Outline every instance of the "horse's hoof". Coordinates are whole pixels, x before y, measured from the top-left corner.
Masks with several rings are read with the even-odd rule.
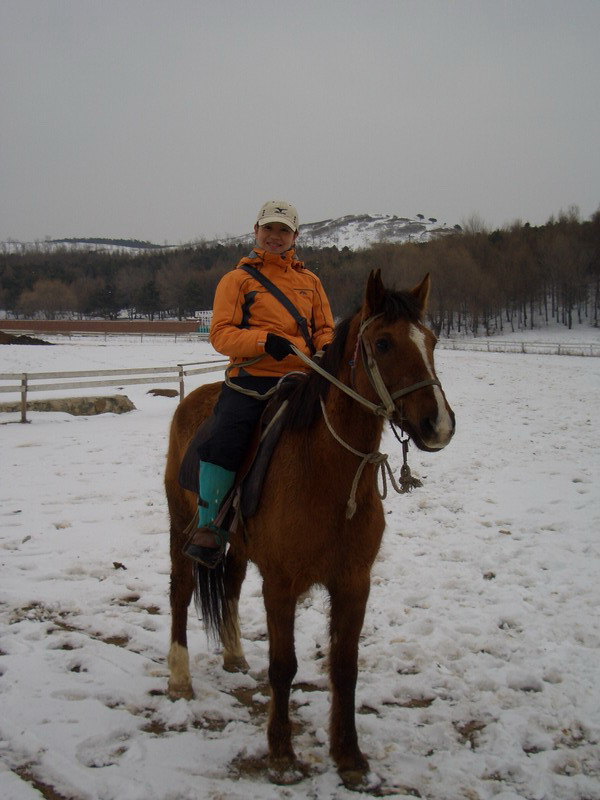
[[[382,780],[374,773],[370,772],[367,767],[367,772],[361,769],[351,770],[340,770],[339,774],[345,788],[351,791],[371,793],[378,790],[382,785]]]
[[[194,693],[191,684],[176,684],[169,682],[167,692],[170,699],[174,701],[181,699],[192,700],[194,697]]]
[[[233,673],[240,673],[247,674],[250,669],[249,665],[244,657],[224,657],[223,664],[223,669],[228,672]]]
[[[351,790],[360,791],[367,791],[370,785],[370,777],[377,777],[370,774],[369,762],[358,749],[353,755],[347,755],[336,760],[339,775],[345,787]]]
[[[305,778],[305,773],[298,762],[294,760],[281,760],[271,762],[268,769],[268,776],[271,783],[284,786],[297,784]]]

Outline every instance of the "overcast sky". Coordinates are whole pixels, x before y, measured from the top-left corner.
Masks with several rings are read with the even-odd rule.
[[[454,226],[476,216],[492,228],[519,220],[536,225],[576,204],[585,220],[600,207],[600,0],[192,0],[0,0],[0,238],[25,241],[74,236],[126,237],[174,244],[250,231],[263,200],[284,198],[296,203],[302,223],[358,213],[423,214]]]

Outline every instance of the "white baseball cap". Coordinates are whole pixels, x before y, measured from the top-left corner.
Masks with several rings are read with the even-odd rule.
[[[282,200],[271,200],[264,203],[259,212],[256,223],[260,226],[274,222],[279,222],[288,226],[295,232],[298,230],[299,224],[298,214],[296,208],[289,202]]]

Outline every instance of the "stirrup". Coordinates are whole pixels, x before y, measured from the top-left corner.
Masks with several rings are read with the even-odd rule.
[[[194,530],[181,551],[187,556],[193,560],[209,569],[215,569],[224,557],[229,537],[228,531],[210,524],[202,527],[206,529],[215,536],[217,543],[217,547],[206,547],[195,544],[191,541],[200,528]]]

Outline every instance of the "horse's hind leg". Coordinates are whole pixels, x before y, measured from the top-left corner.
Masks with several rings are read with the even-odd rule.
[[[247,559],[238,553],[235,549],[231,548],[228,553],[226,560],[224,578],[225,604],[225,619],[221,629],[221,640],[223,647],[223,667],[226,671],[246,673],[249,669],[241,643],[239,619],[239,599],[242,585],[246,574],[247,564]]]
[[[357,785],[368,771],[368,762],[359,749],[355,721],[355,692],[358,668],[358,642],[363,623],[370,582],[367,576],[346,576],[329,589],[331,600],[330,631],[331,635],[330,658],[330,674],[332,694],[330,729],[330,749],[341,777],[347,785]]]
[[[172,521],[171,526],[171,571],[170,594],[171,616],[171,644],[168,657],[169,674],[168,689],[169,696],[174,699],[182,698],[191,699],[193,695],[189,665],[189,656],[187,642],[187,631],[188,611],[194,588],[193,566],[191,560],[187,559],[181,552],[182,536]]]
[[[264,581],[263,591],[267,620],[269,640],[269,677],[271,689],[268,729],[269,757],[269,778],[276,784],[289,784],[296,783],[304,777],[296,761],[291,739],[291,724],[289,718],[289,700],[292,681],[296,673],[297,667],[294,645],[294,623],[296,600],[286,589],[280,586],[275,586],[273,581]]]

